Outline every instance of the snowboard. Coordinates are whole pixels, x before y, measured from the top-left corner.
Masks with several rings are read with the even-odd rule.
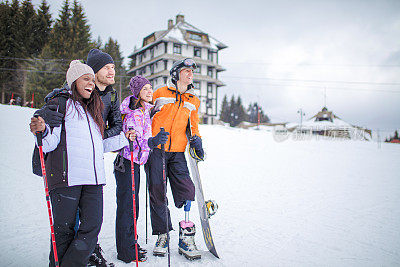
[[[204,201],[204,196],[201,181],[198,166],[198,162],[202,160],[195,157],[194,149],[188,145],[188,159],[191,170],[191,174],[195,185],[195,197],[197,201],[200,218],[204,240],[206,244],[207,248],[215,257],[219,258],[215,246],[212,236],[209,222],[209,218],[205,200]],[[191,130],[190,123],[190,119],[189,119],[186,131],[188,143],[192,135]]]

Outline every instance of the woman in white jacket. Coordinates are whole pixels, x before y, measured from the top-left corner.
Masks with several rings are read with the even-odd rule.
[[[46,170],[54,220],[54,227],[58,258],[61,266],[85,266],[97,242],[103,219],[103,185],[105,185],[105,178],[103,152],[103,141],[104,123],[102,117],[103,104],[98,93],[94,90],[95,86],[93,70],[88,66],[75,59],[70,64],[66,76],[70,91],[63,90],[46,104],[59,104],[61,97],[67,97],[65,105],[65,114],[61,127],[50,128],[41,117],[31,119],[30,128],[33,133],[43,132],[43,150],[46,155]],[[79,209],[80,217],[80,224],[77,233],[74,232],[76,210]],[[50,251],[50,266],[55,266],[53,251]]]

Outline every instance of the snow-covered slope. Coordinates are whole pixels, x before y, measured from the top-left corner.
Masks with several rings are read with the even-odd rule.
[[[373,142],[315,140],[298,142],[292,140],[276,143],[268,131],[234,129],[220,126],[200,126],[208,158],[200,165],[205,199],[215,199],[219,205],[219,211],[210,221],[216,248],[222,259],[216,259],[206,251],[200,261],[190,262],[177,253],[178,231],[171,232],[171,256],[172,266],[400,266],[400,146],[395,144],[382,144],[381,149]],[[50,233],[42,180],[31,173],[31,156],[33,145],[33,138],[29,131],[28,124],[34,110],[20,107],[0,105],[0,186],[1,190],[0,219],[0,266],[46,266],[50,244]],[[117,266],[129,266],[116,259],[114,234],[115,218],[115,181],[112,171],[112,164],[115,154],[109,153],[105,155],[107,182],[104,192],[105,196],[104,221],[99,240],[108,260],[115,262]],[[151,233],[150,223],[148,244],[145,243],[145,175],[142,171],[140,218],[138,222],[139,243],[149,250],[149,260],[141,266],[167,266],[167,259],[152,257],[151,251],[156,239]],[[196,239],[199,247],[205,251],[196,205],[192,205],[191,219],[198,225]],[[174,228],[178,229],[178,223],[184,216],[184,211],[171,207]]]

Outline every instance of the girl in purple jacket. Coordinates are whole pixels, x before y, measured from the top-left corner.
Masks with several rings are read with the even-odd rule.
[[[136,76],[131,79],[129,84],[132,95],[124,99],[120,106],[121,116],[125,116],[123,122],[123,130],[127,138],[133,141],[133,145],[135,190],[136,206],[136,217],[138,217],[139,211],[140,165],[144,165],[147,161],[151,149],[156,146],[167,141],[167,134],[152,137],[150,111],[153,106],[151,102],[153,94],[152,86],[148,80],[141,76]],[[135,248],[134,228],[132,194],[132,184],[130,154],[129,146],[125,146],[118,154],[114,163],[114,171],[116,179],[117,213],[116,211],[116,236],[117,258],[127,263],[136,261]],[[139,261],[146,261],[146,251],[139,246]]]

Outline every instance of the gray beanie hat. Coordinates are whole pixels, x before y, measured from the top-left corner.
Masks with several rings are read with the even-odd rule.
[[[80,77],[85,74],[92,74],[94,77],[94,72],[92,68],[78,60],[72,60],[70,64],[68,71],[67,69],[66,77],[68,85],[71,86],[73,82],[77,80]]]

